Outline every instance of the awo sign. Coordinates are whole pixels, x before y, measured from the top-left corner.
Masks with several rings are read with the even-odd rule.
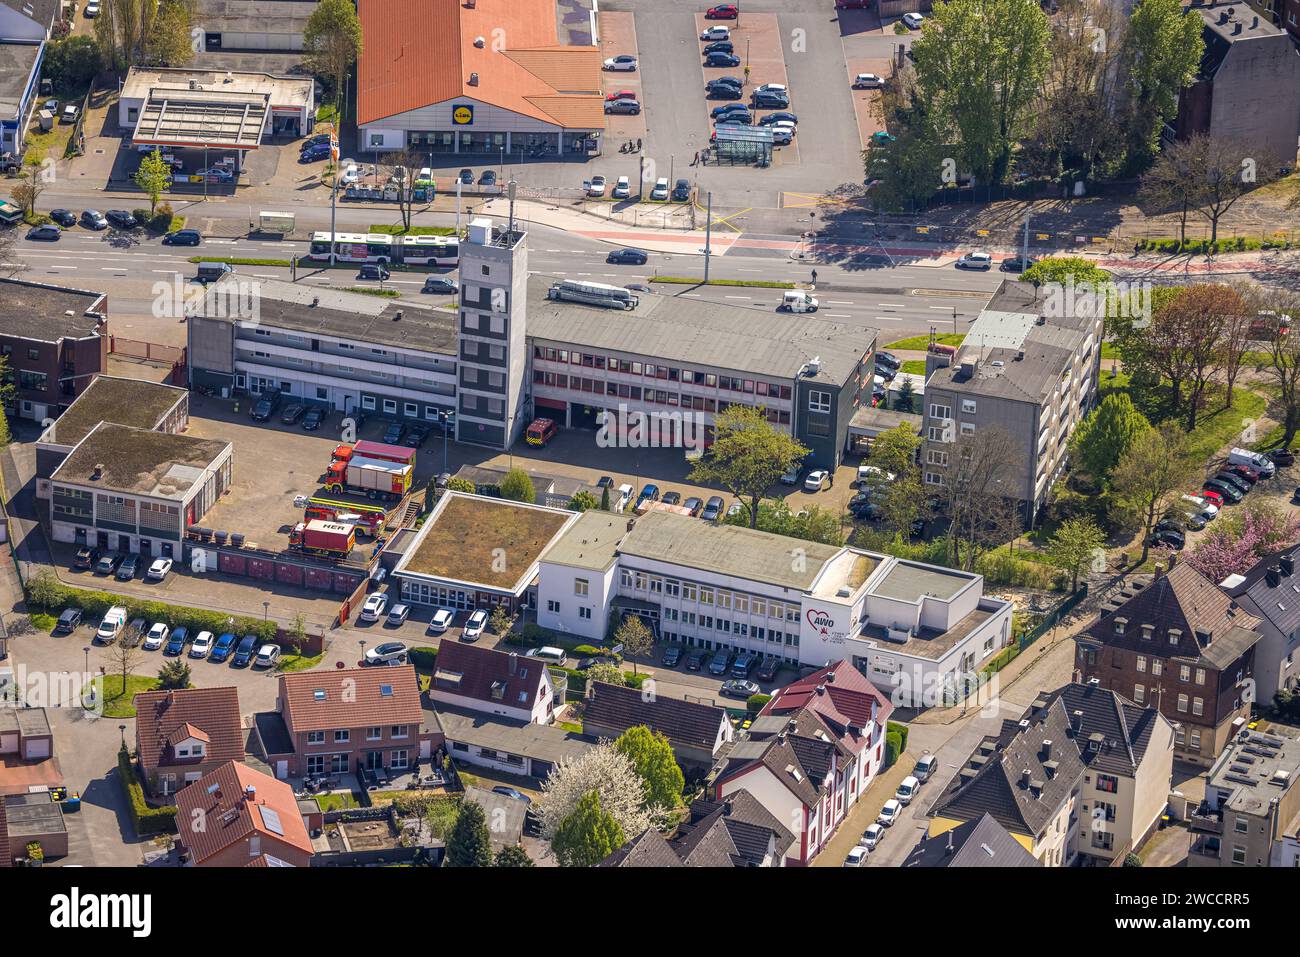
[[[820,638],[826,642],[842,643],[844,639],[844,633],[836,630],[836,624],[831,612],[825,610],[810,608],[805,613],[806,620]]]

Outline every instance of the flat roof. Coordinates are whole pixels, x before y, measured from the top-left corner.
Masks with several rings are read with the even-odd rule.
[[[881,579],[872,585],[870,594],[911,602],[918,602],[924,597],[931,597],[949,602],[961,591],[978,580],[978,575],[905,561],[897,561],[885,573]]]
[[[0,731],[20,732],[24,737],[50,735],[51,730],[45,709],[38,707],[0,707]]]
[[[300,35],[317,6],[314,0],[230,0],[198,0],[196,7],[196,22],[201,23],[206,33],[227,31],[238,33],[282,35]],[[223,36],[222,48],[240,49]]]
[[[66,832],[66,826],[61,808],[48,791],[11,795],[4,797],[6,819],[10,838],[24,838]]]
[[[1245,731],[1244,741],[1240,735],[1232,740],[1210,771],[1208,785],[1231,793],[1224,803],[1229,810],[1256,815],[1264,815],[1271,800],[1282,797],[1300,778],[1300,741],[1293,737],[1295,729],[1286,729],[1290,734]],[[1282,826],[1290,826],[1284,820]]]
[[[415,543],[407,547],[392,574],[418,575],[483,588],[519,593],[528,584],[532,567],[545,550],[579,514],[570,511],[484,496],[446,491],[424,523]]]
[[[815,582],[816,588],[813,594],[825,597],[835,596],[841,588],[847,588],[852,593],[857,591],[880,565],[883,557],[854,549],[845,549],[825,564]]]
[[[244,71],[132,67],[123,85],[121,99],[146,99],[151,90],[181,93],[219,91],[265,95],[274,106],[305,106],[313,100],[315,79],[309,76],[286,75],[260,71]],[[197,85],[198,90],[190,91],[191,80]],[[289,55],[302,56],[300,52]]]
[[[100,319],[106,318],[107,306],[106,295],[102,293],[18,279],[0,279],[0,335],[9,335],[39,341],[54,342],[62,338],[85,338],[95,335]]]
[[[875,640],[880,650],[936,661],[940,660],[956,645],[967,638],[976,629],[996,613],[999,607],[987,607],[983,604],[945,630],[919,628],[904,641],[896,641],[889,636],[889,630],[883,626],[867,623],[861,628],[860,635],[865,638]]]
[[[183,389],[146,380],[100,375],[95,378],[47,430],[41,442],[74,447],[102,420],[143,429],[153,429],[188,394]]]
[[[673,564],[802,591],[809,590],[824,565],[840,552],[841,548],[729,524],[708,525],[694,518],[667,512],[650,511],[637,519],[618,548],[619,554]],[[790,559],[798,549],[802,560],[796,563]]]
[[[259,326],[451,356],[457,353],[457,313],[403,301],[398,303],[386,298],[270,279],[258,279]],[[231,315],[221,295],[210,295],[199,298],[194,315],[211,320],[243,322]],[[227,282],[233,286],[250,281],[237,274],[228,274],[208,288],[220,291]]]
[[[545,553],[544,560],[548,562],[595,571],[607,569],[617,557],[619,543],[627,533],[629,519],[624,515],[593,509],[583,513],[569,528]]]
[[[548,298],[548,290],[559,278],[533,274],[528,282],[527,327],[529,338],[596,350],[620,352],[647,359],[683,362],[724,370],[793,380],[804,364],[820,358],[819,372],[801,381],[841,385],[849,379],[862,359],[874,349],[878,330],[854,320],[828,319],[824,315],[775,312],[781,290],[774,290],[772,309],[745,307],[722,302],[638,292],[638,307],[628,311]]]
[[[50,477],[53,481],[153,497],[182,500],[207,469],[230,447],[231,443],[130,427],[101,421],[76,447]],[[92,477],[96,466],[103,465],[103,474],[98,480]]]
[[[251,150],[259,147],[270,110],[270,94],[229,90],[211,90],[156,88],[148,91],[132,135],[133,144],[218,147]]]
[[[30,78],[40,56],[41,48],[37,43],[8,42],[0,42],[0,107],[6,118],[15,118],[20,106]]]

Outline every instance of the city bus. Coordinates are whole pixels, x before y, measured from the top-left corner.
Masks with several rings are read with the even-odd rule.
[[[412,265],[456,266],[458,262],[459,240],[454,236],[414,235],[399,237],[398,247],[399,261]]]
[[[379,234],[364,234],[312,232],[308,259],[329,261],[332,238],[335,246],[334,251],[337,261],[356,263],[387,263],[396,261],[394,249],[395,237]]]

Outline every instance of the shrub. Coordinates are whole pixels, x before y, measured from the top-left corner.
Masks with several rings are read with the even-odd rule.
[[[164,202],[159,205],[153,217],[149,222],[149,226],[151,230],[159,232],[167,232],[171,228],[174,218],[174,212],[170,204]]]
[[[142,785],[137,776],[126,747],[119,749],[118,760],[119,775],[137,835],[142,837],[162,833],[176,833],[175,816],[176,812],[174,806],[154,807],[147,804]]]
[[[136,208],[132,210],[133,217],[138,225],[145,225],[149,223],[151,218],[150,211],[144,208]]]
[[[422,646],[410,648],[408,652],[408,661],[418,669],[432,670],[436,663],[437,648]]]
[[[886,755],[885,766],[889,767],[896,763],[903,750],[901,737],[897,732],[891,731],[886,735]]]
[[[757,714],[771,699],[771,695],[763,693],[756,693],[748,698],[746,703],[747,711],[753,714]]]
[[[573,654],[582,657],[596,656],[602,654],[602,649],[596,647],[589,644],[581,644],[576,646],[572,650]]]
[[[898,734],[900,741],[900,753],[906,750],[908,738],[909,729],[907,725],[896,722],[888,722],[887,729],[887,733]]]

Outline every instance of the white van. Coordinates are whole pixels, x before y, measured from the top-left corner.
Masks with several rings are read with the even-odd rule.
[[[553,646],[545,646],[537,648],[531,649],[526,653],[526,657],[533,657],[547,662],[553,664],[562,666],[565,662],[567,656],[564,650]]]
[[[909,775],[900,782],[895,794],[895,799],[902,805],[907,806],[916,795],[920,787],[920,781],[914,776]]]
[[[1264,478],[1270,478],[1275,474],[1276,468],[1274,463],[1264,455],[1241,448],[1233,448],[1228,455],[1228,463],[1235,465],[1243,465],[1257,470]]]
[[[816,311],[819,305],[818,300],[809,293],[799,290],[786,290],[779,309],[790,312],[801,313]]]
[[[116,639],[126,624],[128,613],[126,608],[121,606],[113,606],[105,614],[96,632],[95,641],[101,643],[110,643]]]
[[[625,511],[632,499],[634,492],[633,487],[629,484],[623,484],[619,486],[617,491],[618,495],[612,505],[613,512],[621,512]]]

